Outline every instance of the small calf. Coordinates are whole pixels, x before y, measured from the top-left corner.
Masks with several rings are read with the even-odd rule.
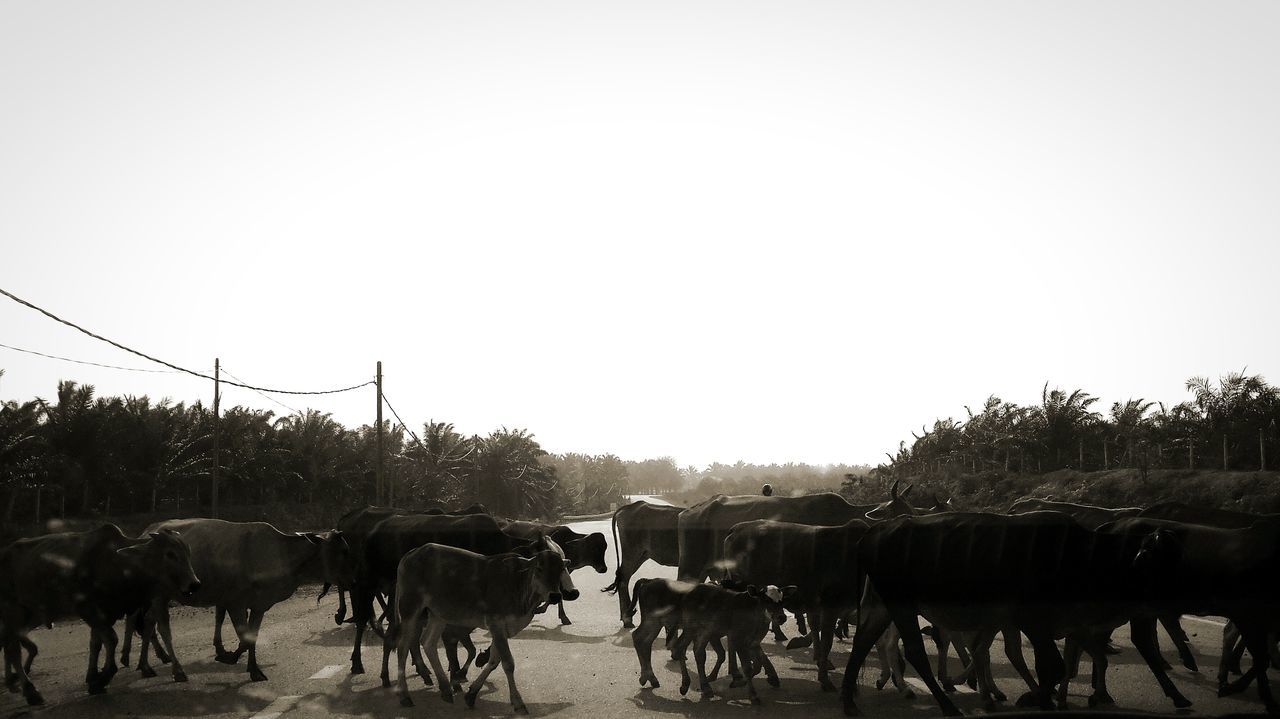
[[[736,656],[741,664],[752,704],[761,703],[751,679],[763,667],[771,686],[779,686],[778,675],[759,645],[773,621],[782,611],[781,602],[796,590],[791,586],[781,589],[771,585],[763,589],[750,585],[742,592],[716,585],[660,579],[645,579],[637,583],[633,596],[632,613],[638,603],[642,620],[631,635],[641,668],[640,683],[660,687],[651,665],[651,645],[662,628],[682,630],[672,649],[672,656],[680,663],[682,676],[681,693],[686,694],[691,683],[686,664],[685,650],[692,644],[699,674],[700,690],[704,699],[714,696],[710,682],[719,666],[718,661],[710,679],[705,671],[706,645],[727,637],[730,655]]]

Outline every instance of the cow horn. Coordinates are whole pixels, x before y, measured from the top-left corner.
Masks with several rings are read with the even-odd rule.
[[[910,484],[904,489],[903,489],[900,495],[905,498],[905,496],[911,492],[915,484]]]
[[[899,496],[898,485],[899,487],[899,480],[895,479],[892,484],[890,489],[892,498],[896,500]]]

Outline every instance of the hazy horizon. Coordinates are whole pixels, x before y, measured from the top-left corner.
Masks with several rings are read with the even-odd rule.
[[[244,382],[308,391],[365,382],[383,361],[386,395],[410,426],[446,419],[466,434],[527,427],[548,451],[676,458],[680,466],[736,461],[877,464],[922,425],[979,406],[991,393],[1021,404],[1037,403],[1042,386],[1084,389],[1103,401],[1189,399],[1184,380],[1243,369],[1280,381],[1280,336],[1271,325],[1280,255],[1280,42],[1280,5],[1266,2],[972,2],[658,2],[639,4],[540,2],[385,4],[8,2],[0,12],[0,287],[117,341],[191,369],[212,373],[214,357]],[[212,384],[195,378],[84,367],[0,349],[0,400],[51,396],[62,378],[96,385],[99,392],[210,401]],[[0,297],[0,343],[93,362],[146,368],[148,364]],[[367,388],[345,396],[279,402],[328,412],[350,427],[373,422],[374,394]],[[251,391],[227,387],[223,402],[288,411]]]

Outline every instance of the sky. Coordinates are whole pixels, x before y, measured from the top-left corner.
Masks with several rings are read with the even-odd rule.
[[[0,7],[0,287],[104,336],[182,366],[210,373],[215,356],[240,380],[281,389],[319,390],[367,381],[382,360],[386,396],[409,425],[446,419],[466,434],[527,427],[548,450],[675,458],[683,465],[728,462],[876,463],[922,425],[981,404],[988,395],[1034,403],[1045,385],[1085,389],[1109,403],[1134,397],[1181,402],[1187,377],[1245,369],[1280,381],[1277,271],[1280,261],[1280,4],[1273,2],[931,2],[577,1],[100,3],[9,0]],[[75,365],[0,348],[0,400],[52,396],[60,378],[94,384],[99,393],[210,400],[211,382],[186,375],[139,373]],[[154,366],[0,297],[0,343],[77,359],[140,368]],[[372,422],[376,395],[368,388],[345,395],[274,400],[325,411],[351,426]],[[291,411],[254,392],[227,387],[223,402]]]

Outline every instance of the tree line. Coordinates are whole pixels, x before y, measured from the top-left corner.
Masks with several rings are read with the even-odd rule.
[[[991,395],[977,412],[967,406],[965,419],[939,419],[899,447],[878,470],[893,476],[954,472],[1000,471],[1022,473],[1040,473],[1063,469],[1090,471],[1113,469],[1202,469],[1247,470],[1274,469],[1280,464],[1277,423],[1280,418],[1280,389],[1267,383],[1262,376],[1232,371],[1215,381],[1195,376],[1184,384],[1191,397],[1173,406],[1140,398],[1113,403],[1105,413],[1098,404],[1100,399],[1080,389],[1067,391],[1044,384],[1039,405],[1021,406]]]
[[[5,526],[35,523],[51,518],[117,516],[145,513],[198,515],[209,510],[214,428],[213,412],[203,404],[130,396],[97,396],[94,386],[62,380],[51,397],[0,404],[0,518]],[[505,516],[535,518],[602,512],[623,503],[633,484],[644,491],[669,491],[680,486],[684,477],[671,457],[627,462],[613,455],[549,454],[526,429],[499,428],[486,435],[463,435],[449,422],[429,421],[411,435],[401,426],[384,423],[384,478],[397,506],[461,506],[478,502]],[[327,413],[314,410],[279,416],[272,411],[236,406],[223,411],[218,422],[219,506],[285,503],[322,504],[339,510],[374,501],[377,453],[376,426],[345,427]]]

